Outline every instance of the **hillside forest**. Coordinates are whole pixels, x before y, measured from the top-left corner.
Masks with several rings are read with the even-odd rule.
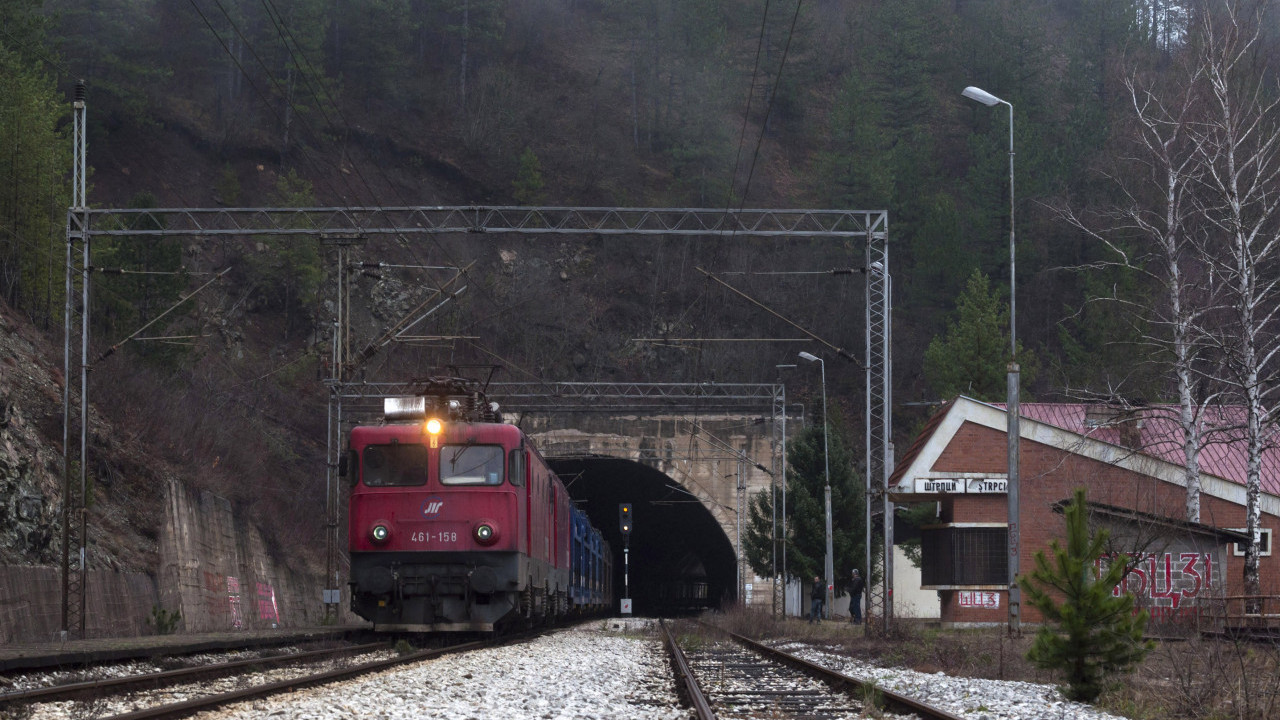
[[[935,404],[958,394],[1001,401],[1009,349],[1010,234],[1016,231],[1016,321],[1025,400],[1103,399],[1137,403],[1228,401],[1251,404],[1264,428],[1274,420],[1280,296],[1279,8],[1274,0],[304,0],[0,0],[0,296],[31,332],[60,347],[72,159],[71,96],[83,80],[87,107],[88,204],[101,208],[420,206],[435,205],[887,209],[893,290],[894,437],[903,449]],[[817,368],[777,369],[823,347],[798,341],[797,325],[860,358],[863,345],[863,248],[803,238],[468,236],[374,238],[361,247],[351,315],[357,348],[379,336],[447,281],[467,290],[414,329],[424,340],[383,351],[363,370],[371,381],[420,378],[448,365],[500,364],[502,380],[682,382],[787,382],[788,396],[817,408]],[[326,376],[334,322],[334,253],[319,243],[266,236],[147,240],[116,235],[93,246],[92,358],[120,344],[90,375],[95,406],[154,454],[143,466],[178,468],[188,481],[250,505],[284,535],[322,539]],[[825,390],[861,439],[862,368],[828,354]],[[974,85],[1008,103],[989,107],[960,95]],[[702,267],[759,301],[755,305],[704,277]],[[149,339],[122,342],[146,325]]]

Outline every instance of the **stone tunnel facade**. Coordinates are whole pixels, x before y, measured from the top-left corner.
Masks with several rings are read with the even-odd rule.
[[[774,600],[774,579],[756,576],[746,562],[740,539],[744,541],[750,500],[760,491],[774,488],[774,476],[782,478],[782,432],[767,416],[743,414],[669,415],[602,414],[564,418],[545,416],[524,419],[522,425],[548,459],[579,457],[611,457],[631,460],[659,471],[699,500],[707,512],[713,516],[733,546],[742,579],[738,594],[747,604],[770,608]],[[794,429],[788,426],[788,435],[800,430],[798,422]]]

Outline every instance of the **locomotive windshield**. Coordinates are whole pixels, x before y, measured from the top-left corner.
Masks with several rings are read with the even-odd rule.
[[[428,451],[426,447],[416,444],[368,445],[362,453],[362,478],[365,486],[414,486],[426,484],[428,476]]]
[[[502,483],[504,464],[504,454],[501,446],[479,445],[443,445],[440,450],[440,482],[445,485],[498,485]]]

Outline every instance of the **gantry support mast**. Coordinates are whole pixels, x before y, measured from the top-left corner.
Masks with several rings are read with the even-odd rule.
[[[88,419],[87,380],[89,339],[91,220],[86,198],[87,155],[86,126],[87,113],[84,81],[79,81],[76,86],[73,104],[73,153],[72,204],[68,211],[66,231],[63,396],[63,439],[62,548],[61,559],[62,581],[61,634],[64,639],[83,638],[85,630],[87,553],[87,435]],[[78,452],[73,451],[72,426],[79,426]],[[72,393],[72,378],[78,376],[80,380],[79,393]],[[79,334],[79,347],[74,346]]]
[[[886,490],[894,462],[891,430],[892,414],[891,308],[892,304],[892,285],[887,247],[884,243],[867,243],[865,252],[866,294],[865,346],[866,402],[865,414],[866,452],[866,577],[867,609],[864,631],[870,636],[874,624],[872,618],[879,617],[881,630],[887,632],[892,621],[893,535],[894,516],[893,505]],[[873,556],[871,539],[878,524],[882,541],[882,553],[878,563]],[[876,584],[877,565],[881,582]]]

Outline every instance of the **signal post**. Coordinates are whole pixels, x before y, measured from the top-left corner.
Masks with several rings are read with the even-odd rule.
[[[624,590],[620,608],[621,614],[628,615],[632,613],[632,602],[629,592],[629,541],[632,528],[632,503],[620,503],[619,508],[620,531],[624,541]]]

